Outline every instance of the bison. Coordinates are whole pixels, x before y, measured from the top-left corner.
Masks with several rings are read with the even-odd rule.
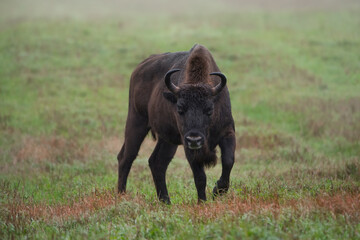
[[[195,44],[190,51],[152,55],[138,65],[131,76],[129,92],[129,104],[125,132],[125,141],[117,157],[118,161],[118,192],[123,194],[126,190],[127,178],[133,162],[146,135],[150,131],[157,142],[156,146],[149,159],[149,164],[159,200],[166,203],[170,203],[165,177],[167,168],[177,149],[178,145],[184,145],[185,154],[192,170],[198,195],[198,202],[206,201],[206,175],[203,167],[216,165],[216,145],[220,147],[221,151],[222,173],[213,190],[213,196],[220,195],[228,191],[230,173],[234,164],[235,138],[235,129],[231,109],[229,93],[226,85],[227,79],[220,71],[208,49],[201,45]]]

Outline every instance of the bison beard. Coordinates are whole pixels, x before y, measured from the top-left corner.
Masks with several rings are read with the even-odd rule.
[[[214,196],[228,192],[230,180],[230,173],[234,163],[235,139],[234,121],[232,117],[229,93],[226,86],[226,77],[221,73],[209,51],[201,45],[196,45],[189,51],[185,52],[167,53],[151,56],[138,65],[131,76],[129,92],[129,109],[125,131],[125,141],[118,155],[118,190],[121,194],[126,191],[127,178],[133,162],[137,155],[142,142],[150,130],[157,144],[149,159],[149,164],[154,181],[158,197],[162,202],[171,203],[167,189],[165,177],[167,168],[175,153],[178,145],[184,144],[186,156],[193,173],[199,201],[206,201],[206,175],[203,167],[210,167],[216,165],[216,146],[220,146],[221,152],[222,173],[213,190]]]
[[[202,163],[206,166],[204,167],[213,167],[216,165],[217,161],[216,150],[214,149],[212,150],[208,149],[207,145],[204,145],[201,149],[197,150],[190,150],[186,149],[185,152],[186,156],[188,160],[194,162]]]

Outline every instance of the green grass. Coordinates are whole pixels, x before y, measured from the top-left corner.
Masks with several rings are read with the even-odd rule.
[[[339,6],[331,9],[312,8],[299,10],[281,9],[264,10],[255,8],[248,11],[241,10],[230,2],[223,6],[211,1],[208,11],[197,14],[181,10],[168,13],[144,13],[144,9],[114,16],[94,18],[58,17],[28,17],[17,19],[2,10],[0,35],[0,239],[24,238],[143,239],[354,239],[360,238],[360,33],[360,6],[349,8]],[[168,187],[172,202],[171,207],[158,203],[147,160],[154,146],[148,137],[130,173],[127,196],[121,197],[114,194],[117,178],[116,154],[120,150],[127,113],[129,77],[138,63],[153,53],[189,50],[196,42],[209,48],[222,71],[227,75],[237,136],[236,162],[231,177],[231,189],[227,196],[212,201],[210,193],[221,172],[221,164],[207,170],[209,202],[198,206],[195,186],[191,171],[180,147],[167,172]]]

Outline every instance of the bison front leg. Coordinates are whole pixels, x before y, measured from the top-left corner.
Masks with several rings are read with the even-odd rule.
[[[234,162],[234,155],[236,144],[235,135],[233,132],[222,138],[222,139],[219,144],[221,151],[222,157],[221,155],[222,165],[222,174],[220,178],[217,182],[213,190],[213,194],[214,196],[221,195],[227,192],[229,188],[230,179],[230,175]]]
[[[198,201],[199,203],[207,200],[206,197],[205,188],[206,190],[206,175],[204,169],[204,165],[195,161],[190,163],[193,173],[198,195]]]

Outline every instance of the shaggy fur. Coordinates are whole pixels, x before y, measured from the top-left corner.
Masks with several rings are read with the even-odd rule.
[[[209,76],[210,72],[209,67],[209,63],[211,60],[211,56],[210,58],[209,52],[206,48],[200,45],[196,45],[190,50],[190,55],[186,63],[185,71],[186,73],[185,83],[192,84],[203,83],[207,83],[209,80]]]

